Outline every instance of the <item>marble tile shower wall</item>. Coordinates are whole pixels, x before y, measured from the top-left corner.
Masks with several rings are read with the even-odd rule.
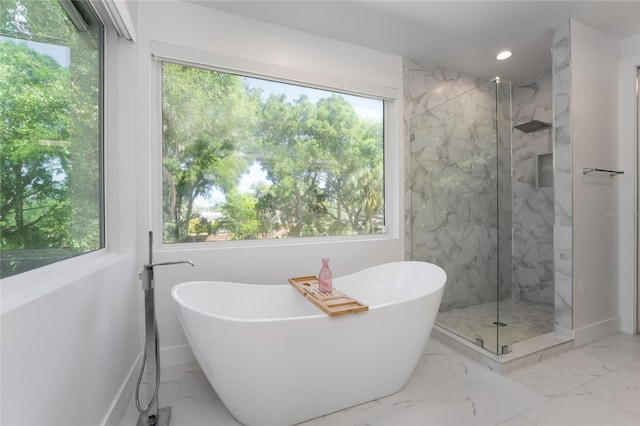
[[[546,129],[527,134],[514,128],[512,135],[513,154],[512,159],[513,176],[512,183],[513,209],[513,297],[527,302],[554,306],[554,265],[553,242],[554,205],[554,192],[552,184],[548,184],[538,177],[539,163],[543,161],[541,155],[552,155],[552,129]],[[533,120],[537,120],[549,123],[553,123],[552,102],[552,85],[551,72],[535,80],[516,84],[512,88],[513,122],[515,126]]]
[[[498,173],[495,121],[496,95],[494,84],[480,81],[436,67],[429,68],[405,61],[405,103],[407,134],[413,131],[408,149],[406,187],[410,191],[405,198],[409,201],[406,215],[409,244],[409,258],[431,261],[443,267],[450,278],[441,305],[441,311],[495,301],[498,273],[497,216],[491,213],[503,208],[505,203],[498,204],[498,180],[510,195],[510,173]],[[511,267],[501,270],[501,279],[511,282]],[[511,229],[510,201],[506,205],[508,222],[506,226]]]
[[[553,30],[552,65],[552,82],[554,126],[554,208],[555,212],[554,237],[555,298],[554,303],[555,310],[554,315],[556,331],[571,336],[573,325],[573,251],[572,244],[573,234],[572,225],[573,221],[572,196],[572,142],[571,119],[571,57],[570,20]]]
[[[512,154],[511,137],[512,132],[511,109],[511,82],[506,80],[501,80],[487,85],[492,93],[491,98],[494,104],[490,119],[494,127],[494,131],[492,135],[492,155],[497,157],[496,171],[497,187],[495,192],[489,195],[497,198],[497,212],[493,210],[485,213],[497,218],[498,239],[497,250],[497,264],[491,267],[497,268],[499,273],[497,283],[493,281],[488,283],[490,291],[494,293],[488,300],[496,300],[496,285],[498,299],[494,310],[495,328],[489,326],[481,334],[484,348],[496,353],[504,353],[505,346],[511,350],[514,336],[514,307],[512,301],[512,192],[511,158]],[[482,300],[482,306],[491,306],[486,300]],[[502,327],[497,324],[506,324],[511,326]],[[471,336],[473,340],[477,341],[478,336]],[[492,336],[496,337],[494,345]],[[493,321],[487,322],[493,326]]]
[[[404,186],[405,190],[404,199],[404,207],[405,259],[411,260],[411,176],[410,153],[410,126],[411,118],[424,112],[482,84],[482,80],[436,66],[423,66],[405,58],[403,62],[403,80],[404,92],[403,96],[404,108]]]
[[[497,172],[498,186],[497,190],[498,194],[498,258],[499,262],[498,267],[500,272],[499,281],[499,297],[501,301],[512,299],[512,277],[513,273],[512,266],[513,261],[512,250],[513,243],[512,234],[513,223],[512,206],[512,116],[511,82],[503,80],[499,84],[491,86],[495,90],[496,114],[497,120],[496,125],[497,139],[494,143],[494,149],[498,157]],[[511,321],[511,303],[505,304],[499,304],[500,316],[503,322]],[[503,329],[503,342],[510,333]]]
[[[572,289],[572,170],[570,97],[571,87],[570,22],[568,21],[553,30],[552,69],[551,77],[553,113],[550,121],[554,124],[552,140],[553,162],[553,221],[544,214],[545,222],[554,223],[551,248],[554,262],[549,263],[549,247],[542,244],[536,249],[541,261],[536,267],[514,271],[513,279],[519,283],[514,286],[514,296],[525,299],[535,292],[543,303],[553,304],[556,331],[571,336],[573,326]],[[412,182],[410,128],[412,118],[482,84],[483,80],[434,66],[422,66],[405,58],[404,65],[404,163],[405,201],[404,205],[405,259],[412,259],[412,247],[421,242],[412,238],[412,227],[417,217],[412,212]],[[515,264],[531,262],[534,251],[529,257],[522,249],[524,230],[520,229],[513,238],[519,241],[514,242]],[[526,106],[515,104],[514,122],[518,124],[525,114],[534,114],[531,105]],[[434,252],[439,247],[443,254],[444,240],[434,237],[429,239]],[[538,279],[529,273],[533,268],[540,279],[540,288],[526,284]],[[523,188],[520,184],[531,185],[515,179],[512,183],[516,192]],[[545,78],[537,83],[541,89],[549,84],[549,79]],[[468,299],[469,290],[459,289],[460,293]],[[552,266],[553,272],[552,279],[547,272]],[[513,152],[514,159],[519,157],[520,152]],[[514,141],[517,151],[520,141]],[[540,99],[544,109],[549,107]],[[433,258],[424,258],[428,261],[438,261]],[[521,206],[514,201],[514,208]],[[542,120],[546,116],[535,116]],[[553,302],[550,295],[553,288]]]

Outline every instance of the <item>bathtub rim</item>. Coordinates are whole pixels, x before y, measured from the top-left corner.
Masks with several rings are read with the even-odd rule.
[[[171,296],[176,304],[200,315],[207,317],[225,321],[244,323],[267,323],[276,322],[297,321],[305,319],[314,319],[323,317],[329,319],[334,319],[344,317],[351,317],[354,315],[344,315],[332,317],[324,313],[317,307],[318,313],[304,316],[292,316],[273,318],[241,318],[222,315],[202,310],[194,307],[182,299],[178,294],[181,288],[199,284],[236,286],[245,287],[258,287],[262,288],[269,287],[289,288],[298,295],[303,298],[290,284],[256,284],[225,281],[197,280],[178,283],[171,288]],[[385,303],[373,306],[369,306],[369,310],[357,314],[365,314],[369,311],[374,311],[378,309],[422,299],[431,296],[441,290],[446,284],[447,277],[445,271],[439,266],[430,262],[418,261],[396,261],[373,266],[353,273],[336,278],[338,281],[366,271],[388,265],[413,263],[426,264],[435,267],[438,274],[442,275],[441,283],[432,290],[416,297],[395,301]],[[311,302],[307,301],[311,306]]]
[[[232,317],[213,313],[196,308],[182,300],[177,294],[181,287],[186,287],[192,285],[201,284],[214,285],[218,284],[231,286],[254,287],[291,287],[291,290],[296,291],[289,284],[254,284],[220,281],[208,281],[202,280],[200,281],[190,281],[177,284],[172,287],[171,293],[174,300],[177,304],[191,311],[203,316],[220,320],[233,322],[252,323],[264,323],[271,322],[290,321],[310,318],[315,318],[324,316],[329,317],[318,310],[319,314],[315,315],[297,316],[270,318],[244,318]],[[301,299],[304,296],[300,295]]]

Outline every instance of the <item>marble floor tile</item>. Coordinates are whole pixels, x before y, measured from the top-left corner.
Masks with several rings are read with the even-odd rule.
[[[236,426],[242,426],[228,411],[221,401],[208,401],[191,398],[180,398],[171,404],[172,408],[172,414],[171,425],[176,426],[209,426],[213,425]]]
[[[207,378],[201,373],[185,373],[182,377],[180,384],[179,395],[180,398],[190,398],[208,401],[219,400],[218,396],[211,386]]]
[[[540,426],[584,426],[595,425],[618,426],[637,426],[640,419],[638,415],[632,412],[608,402],[590,393],[583,394],[569,394],[565,396],[556,398],[522,414],[526,419]]]
[[[301,423],[304,426],[395,426],[464,425],[539,426],[595,426],[640,425],[640,353],[635,351],[640,337],[619,334],[544,360],[502,376],[492,371],[486,366],[435,339],[430,339],[407,385],[397,393]],[[161,406],[172,406],[172,426],[239,426],[220,400],[197,364],[162,369],[160,396]],[[137,423],[138,413],[132,398],[120,422],[120,426],[133,426]],[[145,401],[146,386],[142,386],[141,393]]]
[[[637,371],[640,371],[640,359],[638,359],[626,365],[625,366],[625,367],[630,368]]]
[[[158,399],[160,407],[171,406],[172,412],[171,425],[177,426],[200,425],[241,425],[230,414],[224,406],[206,378],[198,364],[189,364],[180,366],[162,369]],[[135,425],[139,415],[133,398],[132,398],[120,423],[122,425]],[[143,376],[142,385],[140,389],[140,398],[144,407],[147,400],[146,377]]]
[[[517,416],[499,424],[499,426],[536,426],[535,424],[525,418],[521,416]]]
[[[431,362],[427,357],[423,356],[419,361],[417,366],[408,382],[404,388],[398,392],[381,400],[386,401],[390,401],[396,403],[403,401],[423,401],[435,398],[446,392],[469,385],[470,381],[466,378],[464,378],[442,364],[443,361],[437,362]]]
[[[464,414],[467,419],[475,424],[484,425],[493,425],[503,422],[528,410],[547,402],[549,399],[506,376],[497,376],[490,379],[483,380],[457,390],[444,394],[441,398],[446,404],[454,406],[456,410]]]
[[[619,406],[640,415],[640,374],[635,370],[625,367],[621,368],[598,378],[576,389],[572,392],[577,394],[590,393]]]
[[[609,345],[601,345],[597,342],[581,347],[579,351],[570,351],[559,355],[558,357],[569,361],[593,372],[600,375],[606,374],[634,361],[638,359],[639,356],[615,348]]]
[[[553,357],[541,362],[535,363],[512,372],[507,375],[522,384],[539,393],[548,397],[554,397],[568,392],[598,378],[598,374],[572,363],[568,360],[557,357]]]
[[[163,407],[171,405],[173,401],[174,401],[180,398],[180,392],[181,382],[173,382],[163,383],[161,382],[158,399],[158,406]]]
[[[298,424],[298,426],[337,426],[362,424],[370,419],[380,417],[392,412],[396,411],[402,408],[394,405],[388,401],[383,401],[377,398],[376,400],[362,404],[320,417]]]
[[[620,351],[625,352],[634,356],[640,359],[640,335],[636,335],[636,336],[623,333],[618,333],[587,345],[587,347],[594,348],[603,348],[610,347]]]
[[[492,370],[488,368],[486,364],[482,364],[463,355],[456,355],[440,362],[439,365],[440,365],[454,372],[455,374],[472,383],[475,382],[497,376],[496,373]]]
[[[356,424],[358,426],[383,426],[387,425],[402,426],[413,426],[417,425],[426,426],[459,426],[474,425],[475,423],[469,419],[453,404],[448,404],[439,398],[433,400],[424,402],[402,409],[392,412],[386,415],[370,419],[365,422]]]
[[[430,338],[425,346],[425,348],[423,351],[423,356],[431,362],[435,362],[455,356],[459,354],[457,351],[444,343],[434,338]]]

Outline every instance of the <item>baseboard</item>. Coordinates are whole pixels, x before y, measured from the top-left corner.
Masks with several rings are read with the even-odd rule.
[[[136,359],[124,381],[115,397],[107,414],[101,423],[101,425],[109,426],[113,425],[118,426],[134,393],[136,384],[142,361],[142,353]]]
[[[183,345],[161,348],[160,353],[161,368],[166,368],[188,364],[195,363],[196,360],[190,346],[187,344]]]
[[[574,330],[575,347],[578,347],[617,333],[621,330],[621,317],[617,317],[606,320],[583,327]]]

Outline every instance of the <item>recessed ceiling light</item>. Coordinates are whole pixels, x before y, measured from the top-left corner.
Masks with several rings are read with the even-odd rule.
[[[506,50],[501,52],[496,56],[497,61],[498,60],[503,60],[507,59],[512,56],[512,52],[507,50]]]

